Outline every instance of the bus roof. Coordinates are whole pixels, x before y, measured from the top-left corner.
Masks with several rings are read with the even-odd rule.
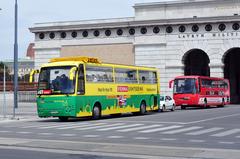
[[[97,64],[108,66],[113,66],[113,65],[117,67],[124,68],[132,67],[133,68],[135,67],[140,68],[144,70],[144,69],[157,70],[157,68],[153,67],[140,66],[130,65],[119,64],[109,63],[102,63],[98,58],[92,57],[83,57],[75,56],[77,57],[72,56],[74,57],[63,57],[55,58],[51,59],[49,63],[42,65],[42,67],[46,67],[63,66],[76,66],[82,63],[94,64],[99,65]]]
[[[174,78],[176,79],[189,78],[194,78],[195,79],[199,78],[204,79],[209,79],[222,80],[226,80],[223,78],[215,77],[201,76],[193,75],[189,75],[191,76],[178,76]]]

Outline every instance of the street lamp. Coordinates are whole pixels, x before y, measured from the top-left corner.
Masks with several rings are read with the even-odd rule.
[[[15,118],[15,109],[18,108],[18,7],[17,0],[15,0],[15,21],[14,34],[15,32],[14,37],[14,101],[13,114],[13,118]]]

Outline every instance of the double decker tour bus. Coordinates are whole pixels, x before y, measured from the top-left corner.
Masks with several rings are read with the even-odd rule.
[[[103,115],[115,114],[119,115],[122,113],[134,113],[145,114],[146,111],[154,110],[158,110],[159,106],[159,91],[158,72],[156,68],[123,65],[102,63],[97,58],[83,57],[66,57],[62,58],[55,58],[41,67],[40,71],[34,70],[31,75],[31,80],[33,79],[34,73],[39,73],[37,99],[37,109],[39,117],[58,117],[61,121],[65,121],[72,117],[84,117],[91,116],[95,119],[99,119]]]
[[[175,101],[176,105],[181,106],[182,109],[185,109],[187,107],[197,106],[205,108],[209,106],[218,106],[222,107],[225,105],[230,103],[230,91],[229,82],[227,79],[210,77],[200,76],[180,76],[178,77],[177,77],[169,83],[169,87],[171,87],[173,82],[173,97]]]

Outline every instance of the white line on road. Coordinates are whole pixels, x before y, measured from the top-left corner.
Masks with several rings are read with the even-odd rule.
[[[106,138],[115,139],[119,139],[124,137],[122,136],[109,136]]]
[[[70,126],[79,124],[80,123],[68,124],[70,123],[62,124],[59,123],[59,124],[51,126],[40,127],[37,129],[43,129],[56,128],[67,126]]]
[[[53,133],[38,133],[38,135],[53,135]]]
[[[158,127],[163,126],[161,125],[151,125],[149,126],[145,126],[133,128],[124,129],[120,130],[116,130],[119,132],[128,132],[133,131],[146,129]]]
[[[190,142],[197,143],[202,143],[206,141],[204,140],[187,140]]]
[[[82,137],[89,138],[96,138],[100,136],[98,135],[85,135]]]
[[[78,129],[74,129],[77,130],[86,130],[95,129],[108,127],[122,125],[124,125],[124,123],[117,123],[115,124],[111,124],[96,126],[92,126]]]
[[[150,130],[138,131],[141,133],[149,133],[162,131],[167,130],[178,128],[183,127],[181,126],[174,125],[174,126],[163,127],[159,128],[151,129]]]
[[[2,130],[1,132],[0,130],[0,133],[8,133],[12,131],[6,131]]]
[[[22,134],[31,134],[33,132],[17,132],[15,133]]]
[[[212,132],[224,129],[222,128],[214,127],[216,128],[212,128],[199,131],[189,132],[191,133],[186,133],[186,135],[200,135]]]
[[[95,124],[85,124],[73,126],[69,126],[58,128],[56,128],[60,130],[71,129],[80,128],[90,126],[94,126],[103,125],[107,123],[97,123]]]
[[[199,129],[203,127],[188,127],[190,128],[186,128],[174,130],[170,131],[162,132],[162,134],[175,134],[189,131]]]
[[[60,136],[70,137],[75,136],[77,135],[75,134],[60,134]]]
[[[132,124],[128,125],[118,126],[107,128],[98,129],[97,131],[106,131],[119,129],[124,128],[134,127],[138,126],[142,126],[144,124]]]
[[[139,140],[147,140],[151,138],[143,137],[135,137],[132,139]]]
[[[234,142],[217,142],[221,144],[226,144],[231,145],[236,143]]]
[[[236,113],[238,114],[233,114],[229,115],[216,117],[212,118],[208,118],[208,119],[201,120],[190,122],[184,123],[187,124],[193,124],[203,122],[214,120],[226,118],[230,117],[239,116],[240,114],[240,113]]]
[[[166,141],[176,141],[178,139],[172,138],[162,138],[159,140]]]
[[[226,131],[216,134],[210,136],[218,137],[222,137],[230,135],[235,134],[240,132],[240,129],[234,129]]]

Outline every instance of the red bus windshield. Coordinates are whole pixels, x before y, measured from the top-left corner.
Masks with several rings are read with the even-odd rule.
[[[187,78],[185,79],[175,79],[174,82],[174,94],[193,94],[197,93],[196,83],[196,79],[191,78]]]

